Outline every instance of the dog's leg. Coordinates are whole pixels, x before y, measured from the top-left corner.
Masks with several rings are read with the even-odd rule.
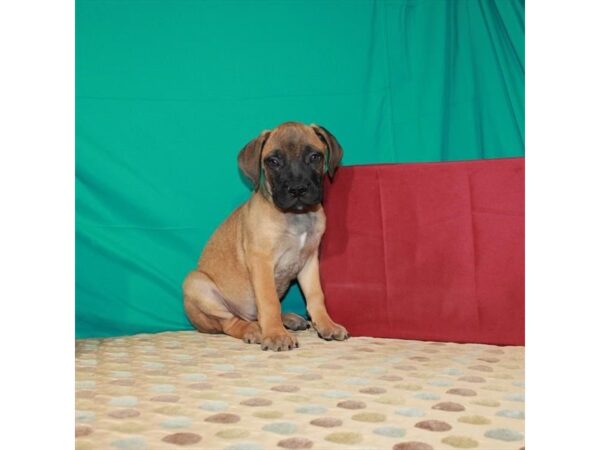
[[[261,330],[257,321],[247,321],[234,316],[233,318],[223,321],[222,320],[223,332],[228,335],[242,340],[247,343],[256,344],[261,344]]]
[[[298,346],[297,338],[285,330],[282,320],[280,302],[276,290],[273,267],[268,264],[262,258],[256,257],[249,261],[250,274],[255,294],[258,316],[258,321],[262,332],[261,339],[261,347],[264,351],[268,349],[273,351],[290,350]]]
[[[200,331],[206,333],[224,333],[248,343],[260,343],[261,334],[259,325],[257,321],[250,322],[234,316],[227,308],[217,287],[207,275],[199,271],[194,271],[188,275],[184,283],[184,305],[186,313],[192,324]]]
[[[334,322],[330,317],[326,309],[323,292],[320,284],[318,256],[316,251],[308,260],[298,276],[298,281],[307,301],[307,309],[318,335],[325,340],[346,340],[349,336],[347,330],[342,326]]]
[[[308,329],[310,327],[310,323],[305,319],[298,314],[290,313],[283,313],[282,316],[282,321],[285,327],[288,329],[295,331]]]

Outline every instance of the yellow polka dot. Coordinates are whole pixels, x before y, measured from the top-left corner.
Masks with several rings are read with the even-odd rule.
[[[352,419],[357,421],[366,422],[383,422],[386,420],[386,416],[384,414],[369,412],[362,412],[364,413],[359,413],[352,416]]]
[[[419,372],[414,372],[409,376],[416,378],[422,379],[426,379],[431,377],[431,374],[427,373]]]
[[[227,439],[236,439],[248,437],[250,433],[249,432],[248,430],[243,429],[231,428],[233,429],[228,429],[222,430],[216,433],[216,435],[222,438]]]
[[[345,444],[354,444],[358,443],[362,441],[362,435],[358,433],[350,432],[339,432],[333,433],[325,436],[325,440],[336,443]]]
[[[506,380],[515,378],[512,375],[504,373],[499,373],[495,374],[491,374],[488,376],[489,378],[500,379],[506,379]]]
[[[154,409],[153,411],[161,414],[168,415],[178,415],[182,412],[182,407],[175,405],[166,405]]]
[[[121,432],[126,433],[137,433],[146,429],[146,426],[138,422],[125,422],[121,423],[118,423],[112,426],[111,429]]]
[[[468,437],[462,436],[449,436],[441,440],[442,442],[456,448],[474,448],[478,446],[478,442],[475,440]]]
[[[89,441],[76,440],[75,443],[75,449],[78,450],[92,450],[94,447],[94,445]]]
[[[462,423],[466,423],[476,425],[482,425],[491,423],[491,422],[488,418],[478,415],[473,415],[469,416],[463,416],[458,419],[458,421]]]
[[[495,400],[483,399],[479,399],[481,400],[476,400],[471,402],[471,404],[489,407],[498,407],[501,403]]]
[[[288,401],[295,402],[303,403],[308,402],[312,399],[311,398],[306,396],[300,395],[289,395],[284,397],[284,399]]]
[[[384,404],[395,405],[400,405],[405,403],[405,399],[399,396],[395,395],[382,395],[384,396],[377,397],[374,401],[378,403]]]
[[[199,398],[203,399],[218,400],[222,398],[222,394],[221,394],[217,392],[204,391],[194,392],[193,396]]]
[[[407,383],[401,383],[403,384],[398,384],[394,386],[395,388],[412,391],[417,391],[422,389],[422,386],[417,384]]]

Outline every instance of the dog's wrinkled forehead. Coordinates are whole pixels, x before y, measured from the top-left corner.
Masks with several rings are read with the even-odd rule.
[[[326,145],[311,127],[300,123],[288,122],[279,126],[272,131],[263,149],[263,157],[275,150],[279,150],[291,155],[299,155],[308,146],[317,151],[325,151]]]

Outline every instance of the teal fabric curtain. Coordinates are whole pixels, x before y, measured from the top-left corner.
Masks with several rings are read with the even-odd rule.
[[[345,148],[344,164],[456,160],[521,156],[524,152],[524,2],[516,0],[76,0],[76,337],[104,336],[191,328],[182,310],[181,283],[187,272],[194,268],[203,245],[220,222],[251,194],[236,168],[237,151],[262,130],[288,120],[320,123],[333,132]],[[304,303],[297,287],[292,288],[283,302],[284,309],[304,313]]]

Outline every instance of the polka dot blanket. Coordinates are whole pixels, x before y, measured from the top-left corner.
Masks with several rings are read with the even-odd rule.
[[[186,331],[76,341],[76,449],[128,450],[189,448],[194,449],[260,450],[277,449],[373,449],[418,450],[469,448],[484,450],[524,449],[524,348],[356,337],[344,342],[329,342],[319,339],[313,329],[297,333],[301,347],[289,352],[263,352],[258,345],[247,344],[223,335],[209,335]]]

